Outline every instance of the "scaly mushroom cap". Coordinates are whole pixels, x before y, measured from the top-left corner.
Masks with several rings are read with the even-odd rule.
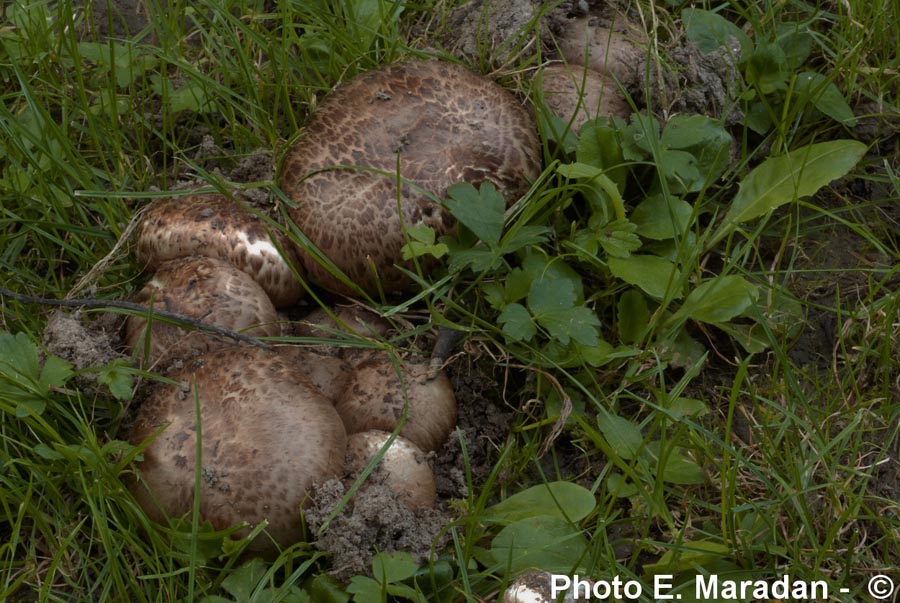
[[[202,440],[201,464],[200,517],[220,530],[246,521],[251,526],[268,519],[268,533],[280,547],[290,545],[302,538],[299,511],[314,484],[342,475],[346,449],[346,432],[332,404],[312,387],[294,365],[275,352],[237,345],[217,348],[169,376],[190,385],[188,389],[159,382],[141,406],[129,441],[139,445],[161,428],[166,427],[144,450],[144,461],[138,465],[143,483],[131,484],[136,499],[153,521],[163,522],[166,517],[177,518],[191,512],[193,505],[198,433]],[[268,553],[275,547],[263,536],[250,545],[252,550]],[[199,398],[200,422],[195,414],[195,394]],[[250,528],[238,532],[245,537]]]
[[[156,308],[183,315],[253,336],[273,336],[281,334],[276,310],[262,288],[251,277],[228,262],[204,256],[191,256],[161,263],[153,277],[132,300],[145,305],[151,304]],[[164,358],[177,358],[196,350],[203,351],[222,341],[199,330],[188,330],[156,318],[152,323],[148,361],[152,363]],[[147,319],[142,316],[129,316],[126,322],[125,342],[130,351],[137,349],[139,356],[143,357]]]
[[[402,363],[399,377],[387,353],[368,358],[356,366],[344,392],[336,401],[335,407],[343,420],[349,435],[375,429],[390,432],[400,423],[407,398],[409,405],[406,423],[399,433],[426,452],[437,450],[446,440],[456,423],[457,413],[457,403],[449,380],[443,371],[433,375],[428,363]]]
[[[406,438],[398,435],[382,456],[379,464],[369,479],[378,480],[396,494],[405,505],[412,510],[434,506],[436,498],[436,483],[434,473],[425,458],[425,454],[414,444]],[[354,480],[385,445],[391,434],[381,430],[372,430],[350,435],[348,439],[346,469]]]
[[[562,36],[557,40],[562,57],[571,65],[585,65],[599,73],[608,75],[626,87],[643,74],[649,42],[646,33],[628,20],[626,16],[617,13],[614,19],[603,24],[594,17],[579,17],[569,21]]]
[[[378,280],[388,294],[409,287],[408,279],[393,265],[412,267],[412,263],[403,261],[401,250],[405,241],[398,211],[397,168],[403,179],[399,204],[405,226],[429,225],[440,235],[453,230],[453,219],[424,190],[439,199],[445,197],[449,185],[466,181],[476,186],[488,180],[511,202],[521,196],[540,172],[541,152],[533,117],[512,94],[495,83],[463,67],[447,62],[419,60],[399,63],[364,73],[337,89],[320,105],[301,137],[286,156],[282,167],[281,188],[298,206],[290,210],[291,217],[312,243],[363,290],[376,294]],[[301,255],[308,274],[328,289],[348,295],[355,292],[324,269],[308,252]]]
[[[287,346],[277,348],[284,358],[294,363],[294,365],[318,391],[333,402],[341,395],[346,387],[352,368],[350,364],[338,356],[299,346]]]
[[[616,116],[624,119],[630,116],[632,111],[620,89],[611,77],[583,67],[574,67],[558,64],[543,68],[540,73],[540,78],[544,102],[554,113],[567,121],[572,120],[572,130],[577,132],[586,121],[601,116]]]
[[[136,242],[136,258],[151,271],[156,269],[161,262],[191,255],[203,255],[230,262],[253,277],[265,290],[277,308],[294,304],[303,296],[304,289],[289,266],[288,261],[298,270],[302,267],[296,256],[295,247],[284,236],[273,229],[268,229],[262,220],[225,195],[214,193],[192,195],[160,199],[152,202],[145,212],[137,231]],[[286,255],[279,254],[279,246]],[[276,245],[269,233],[275,236]]]

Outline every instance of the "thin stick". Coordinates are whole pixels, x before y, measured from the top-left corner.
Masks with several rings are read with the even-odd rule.
[[[108,300],[89,298],[59,300],[32,296],[17,293],[0,286],[0,296],[7,297],[21,303],[73,308],[110,309],[120,309],[153,315],[179,325],[192,327],[202,331],[230,338],[234,340],[250,344],[268,350],[273,349],[273,346],[258,339],[187,316],[163,310],[152,308],[128,301]]]

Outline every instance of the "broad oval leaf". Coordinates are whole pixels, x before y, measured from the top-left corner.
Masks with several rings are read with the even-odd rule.
[[[580,530],[567,521],[557,516],[538,515],[520,520],[507,526],[497,534],[491,545],[491,555],[496,563],[514,573],[530,568],[539,567],[545,571],[556,572],[570,572],[583,562],[589,546],[587,540]]]
[[[728,321],[742,313],[758,298],[758,288],[737,275],[728,275],[714,278],[703,282],[689,294],[678,314],[697,321],[708,323],[720,323]]]
[[[665,296],[670,282],[676,283],[681,279],[680,272],[671,261],[652,255],[632,255],[625,258],[609,258],[607,264],[613,275],[629,284],[636,286],[652,297],[659,299]],[[673,297],[677,299],[681,297],[681,293],[676,293]]]
[[[798,198],[811,195],[830,182],[847,174],[863,156],[867,146],[859,141],[845,140],[836,140],[806,146],[781,156],[769,158],[751,171],[744,179],[722,226],[714,239],[718,240],[736,223],[749,221]]]
[[[688,202],[676,197],[667,199],[663,194],[650,196],[638,205],[631,214],[631,221],[637,225],[636,233],[648,239],[659,240],[671,239],[684,233],[690,224],[693,213],[693,207]]]
[[[600,429],[612,449],[623,459],[631,459],[636,457],[644,446],[644,437],[637,425],[625,418],[609,413],[601,413],[596,420]]]
[[[596,504],[594,496],[590,491],[580,485],[565,481],[557,481],[534,486],[515,494],[500,502],[486,509],[483,519],[495,522],[512,522],[535,516],[552,516],[572,522],[580,521],[593,511]]]

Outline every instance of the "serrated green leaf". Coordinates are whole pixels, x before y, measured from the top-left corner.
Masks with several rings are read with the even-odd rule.
[[[680,310],[673,317],[684,317],[706,323],[720,323],[728,321],[739,315],[758,298],[758,288],[737,275],[727,275],[713,278],[705,281],[691,291]]]
[[[358,575],[352,577],[346,588],[347,592],[352,594],[354,603],[382,603],[384,599],[382,595],[382,585],[377,581],[367,577]]]
[[[490,182],[484,182],[477,191],[471,184],[461,183],[453,185],[448,188],[449,198],[443,203],[447,209],[456,220],[467,228],[481,240],[490,246],[496,246],[499,242],[503,231],[506,203],[503,197]]]
[[[680,272],[671,261],[656,256],[640,254],[642,255],[632,255],[626,258],[609,258],[608,266],[613,275],[629,284],[636,286],[652,297],[659,299],[665,296],[671,282],[677,285],[681,278]],[[673,297],[677,300],[682,294],[678,293]]]
[[[693,207],[685,201],[676,197],[667,198],[662,194],[650,196],[638,205],[632,212],[630,219],[636,226],[636,234],[649,239],[658,240],[672,239],[683,234],[690,225],[693,214]]]
[[[41,370],[40,381],[44,392],[49,393],[52,388],[63,388],[73,373],[72,364],[56,356],[50,355],[45,358],[43,366]]]
[[[576,522],[588,516],[597,504],[592,492],[577,484],[566,481],[555,481],[530,487],[509,497],[502,501],[485,509],[482,519],[486,521],[508,523],[536,516],[554,516]]]
[[[751,171],[742,181],[738,192],[721,226],[713,239],[713,244],[733,229],[735,224],[749,221],[796,199],[814,194],[822,187],[849,172],[863,156],[867,146],[859,141],[845,140],[835,140],[806,146],[781,156],[769,158]]]
[[[641,247],[641,240],[635,233],[636,225],[627,220],[615,220],[597,231],[597,240],[600,245],[609,256],[622,258],[627,257],[633,252]]]
[[[545,226],[533,225],[526,225],[510,231],[504,235],[501,244],[501,253],[506,254],[513,253],[525,247],[532,245],[538,245],[546,242],[551,229]]]
[[[502,327],[503,332],[513,340],[526,342],[531,340],[537,334],[537,329],[527,309],[519,303],[512,303],[505,307],[498,317],[498,322]]]
[[[98,368],[98,373],[97,378],[99,383],[107,386],[112,394],[117,400],[124,401],[130,400],[133,394],[133,375],[126,364],[119,362],[114,362]]]
[[[567,280],[559,280],[555,282],[549,279],[541,278],[532,283],[528,296],[528,309],[537,323],[547,330],[549,335],[564,345],[573,340],[583,345],[595,345],[599,339],[597,328],[601,324],[595,313],[585,306],[575,306],[577,296],[573,284]]]
[[[610,413],[600,413],[597,418],[598,425],[605,439],[618,456],[624,459],[632,459],[636,457],[644,446],[644,437],[637,425],[629,420]]]

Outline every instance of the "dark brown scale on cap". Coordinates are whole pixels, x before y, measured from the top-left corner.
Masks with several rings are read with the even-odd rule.
[[[296,248],[288,239],[230,198],[222,194],[212,193],[164,198],[152,202],[145,212],[137,232],[136,253],[138,260],[150,270],[156,270],[161,262],[191,255],[203,255],[230,262],[253,277],[264,289],[276,307],[282,307],[296,303],[305,291],[287,262],[298,270],[302,267],[296,255]],[[280,247],[285,256],[279,253]]]
[[[486,181],[494,184],[510,203],[520,197],[541,171],[541,153],[533,116],[512,94],[495,83],[463,67],[447,62],[418,60],[396,64],[362,74],[336,90],[320,105],[305,131],[283,161],[280,187],[297,205],[290,215],[309,240],[365,291],[376,293],[378,279],[387,293],[405,289],[410,282],[394,265],[413,266],[402,260],[401,249],[405,243],[397,208],[396,172],[399,152],[400,173],[407,184],[401,185],[400,207],[406,226],[429,225],[440,235],[453,231],[453,221],[437,202],[414,187],[420,187],[439,199],[446,196],[448,186],[465,180],[476,186]],[[305,252],[301,256],[308,273],[323,286],[341,293],[353,293]],[[324,169],[339,165],[363,166],[367,169]]]
[[[446,440],[456,423],[457,415],[457,403],[449,380],[443,372],[434,373],[427,363],[401,363],[399,375],[387,353],[375,354],[355,366],[343,394],[337,397],[335,407],[343,420],[348,433],[352,434],[370,430],[393,431],[401,420],[407,398],[409,402],[407,418],[400,434],[426,452],[437,450]]]
[[[145,450],[139,468],[141,480],[130,485],[136,499],[152,520],[159,522],[189,514],[193,506],[198,432],[202,441],[200,468],[200,519],[221,530],[246,521],[251,527],[267,519],[267,534],[280,546],[288,546],[302,538],[299,512],[313,485],[341,475],[346,451],[346,432],[331,402],[317,391],[295,367],[293,361],[259,348],[231,345],[214,349],[168,376],[190,385],[186,388],[157,382],[141,407],[129,441],[138,446],[161,428],[166,427]],[[271,553],[276,549],[268,537],[262,536],[249,545],[254,552]],[[200,422],[195,414],[195,394],[199,398]],[[247,535],[249,528],[239,531],[239,538]]]
[[[203,256],[191,256],[161,263],[153,276],[132,301],[159,309],[193,318],[221,327],[253,336],[276,336],[280,334],[279,320],[275,308],[261,286],[246,273],[225,261]],[[150,333],[148,364],[182,357],[221,344],[222,340],[201,331],[184,328],[157,319],[153,321]],[[125,341],[130,352],[136,350],[139,356],[144,357],[147,320],[144,316],[134,316],[127,318]]]

